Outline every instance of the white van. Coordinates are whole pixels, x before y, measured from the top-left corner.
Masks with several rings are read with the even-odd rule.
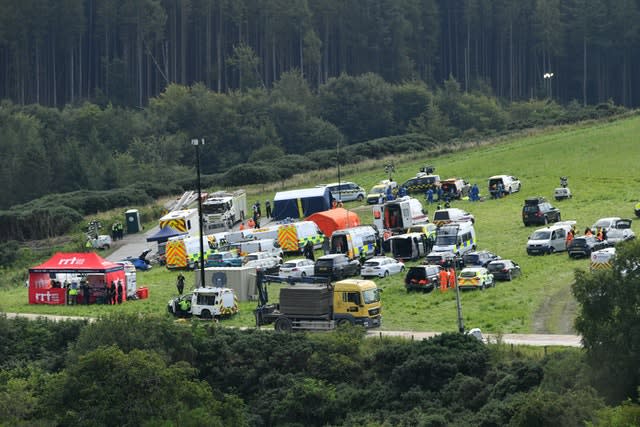
[[[341,253],[346,254],[349,259],[358,259],[362,257],[369,258],[374,255],[378,238],[378,233],[374,227],[370,226],[359,226],[335,231],[331,237],[331,253]]]
[[[283,257],[283,251],[276,239],[262,239],[258,240],[252,240],[241,242],[236,243],[230,246],[237,249],[240,255],[248,254],[256,252],[266,252],[274,256]]]
[[[469,221],[445,224],[437,229],[435,243],[431,252],[450,252],[460,257],[467,252],[475,250],[477,244],[476,239],[476,235],[473,223]]]
[[[452,222],[469,221],[473,223],[476,221],[473,215],[461,209],[457,208],[448,208],[434,211],[433,223],[439,226]]]
[[[526,250],[528,255],[545,254],[549,254],[555,252],[567,250],[566,243],[567,234],[572,227],[576,222],[572,222],[566,221],[561,223],[557,223],[552,226],[539,229],[533,232],[529,237]]]

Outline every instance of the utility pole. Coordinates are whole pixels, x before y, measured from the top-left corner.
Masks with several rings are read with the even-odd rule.
[[[459,286],[458,286],[456,270],[456,261],[452,261],[453,265],[454,277],[454,282],[456,294],[457,316],[458,330],[461,334],[465,332],[464,319],[463,319],[461,303]]]
[[[204,145],[205,141],[204,138],[200,139],[195,138],[191,140],[191,144],[195,146],[196,158],[197,181],[198,197],[199,234],[200,246],[200,258],[199,262],[200,272],[200,287],[205,287],[205,281],[204,246],[203,241],[204,237],[203,226],[202,200],[201,187],[200,162],[200,145]]]

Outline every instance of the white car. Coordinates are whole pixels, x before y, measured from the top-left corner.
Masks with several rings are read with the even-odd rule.
[[[630,240],[635,238],[635,234],[631,228],[632,220],[630,219],[623,219],[619,217],[609,217],[605,218],[601,218],[592,225],[591,229],[594,234],[596,233],[598,228],[605,228],[607,241],[611,244],[614,244],[623,241]]]
[[[295,277],[299,277],[314,276],[314,270],[315,262],[311,260],[304,258],[285,261],[280,267],[279,276],[283,278]]]
[[[361,269],[361,274],[362,278],[375,276],[380,277],[387,277],[392,274],[396,274],[405,270],[405,265],[401,262],[389,257],[373,257],[365,262]]]

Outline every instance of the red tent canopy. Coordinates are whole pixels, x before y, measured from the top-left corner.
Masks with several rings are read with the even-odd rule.
[[[315,222],[323,233],[328,237],[331,237],[332,233],[337,230],[362,225],[359,216],[355,213],[342,208],[335,208],[313,214],[305,219],[307,220]]]
[[[66,304],[68,289],[53,286],[52,281],[59,274],[64,274],[84,277],[91,289],[91,295],[86,302],[97,302],[98,297],[104,294],[106,283],[119,281],[125,284],[125,275],[123,265],[107,261],[94,252],[85,253],[57,253],[45,263],[29,269],[29,304]],[[126,291],[121,299],[126,300]]]
[[[88,252],[84,253],[57,253],[46,262],[38,266],[29,269],[29,272],[40,273],[100,273],[123,270],[123,266],[120,264],[113,263],[104,259],[94,252]]]

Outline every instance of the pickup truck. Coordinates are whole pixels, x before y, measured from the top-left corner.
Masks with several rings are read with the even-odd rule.
[[[270,253],[262,251],[263,252],[257,252],[251,253],[245,256],[243,262],[243,266],[254,267],[258,270],[261,270],[267,272],[274,272],[278,271],[280,265],[283,261],[281,257]]]
[[[207,267],[236,267],[241,266],[243,262],[243,258],[238,256],[237,253],[229,251],[223,251],[219,252],[213,253],[208,256],[206,264]]]

